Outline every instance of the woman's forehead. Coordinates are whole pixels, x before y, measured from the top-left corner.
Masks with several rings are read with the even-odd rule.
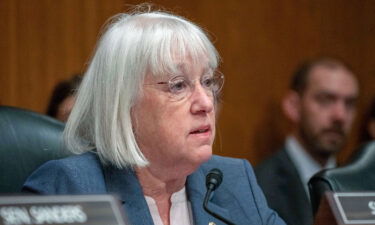
[[[184,60],[176,61],[161,70],[153,72],[152,73],[153,76],[174,76],[178,75],[187,76],[202,75],[213,73],[215,69],[208,61],[209,60],[195,61],[196,62],[186,59]]]
[[[213,71],[213,68],[206,62],[192,63],[188,61],[189,62],[181,62],[176,64],[176,67],[177,71],[182,73],[186,75],[188,75],[192,73],[197,71],[202,73],[205,74]]]

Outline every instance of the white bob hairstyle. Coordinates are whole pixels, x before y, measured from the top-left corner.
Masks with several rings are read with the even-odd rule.
[[[213,71],[217,69],[219,58],[217,51],[203,30],[196,25],[179,16],[157,11],[149,12],[135,12],[128,14],[120,14],[114,17],[107,26],[98,44],[77,94],[77,99],[67,123],[64,133],[64,137],[67,147],[74,153],[78,154],[90,151],[96,152],[103,164],[111,164],[119,168],[141,166],[147,166],[148,162],[137,145],[132,125],[131,109],[137,98],[142,92],[143,81],[146,74],[157,76],[173,73],[177,68],[176,59],[183,60],[188,57],[194,63],[199,63],[202,57],[208,58],[208,62]]]

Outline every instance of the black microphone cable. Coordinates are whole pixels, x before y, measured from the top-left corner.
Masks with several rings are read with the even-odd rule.
[[[222,173],[219,169],[215,168],[211,170],[210,171],[206,177],[206,183],[207,191],[204,199],[203,206],[204,210],[216,218],[220,220],[229,225],[235,225],[234,223],[230,221],[218,214],[212,211],[208,208],[208,201],[210,197],[214,190],[218,188],[221,183],[223,178],[223,174]]]

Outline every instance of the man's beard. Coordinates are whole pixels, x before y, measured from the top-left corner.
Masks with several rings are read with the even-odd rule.
[[[315,133],[312,132],[308,127],[304,126],[300,129],[300,134],[306,145],[309,151],[320,155],[324,157],[328,157],[336,153],[342,149],[346,141],[346,134],[342,127],[341,123],[335,123],[328,128],[322,129]]]

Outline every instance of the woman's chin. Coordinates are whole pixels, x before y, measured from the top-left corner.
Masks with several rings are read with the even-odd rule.
[[[199,166],[203,163],[207,162],[212,156],[212,146],[206,145],[207,146],[203,146],[198,149],[195,156],[195,163]]]

